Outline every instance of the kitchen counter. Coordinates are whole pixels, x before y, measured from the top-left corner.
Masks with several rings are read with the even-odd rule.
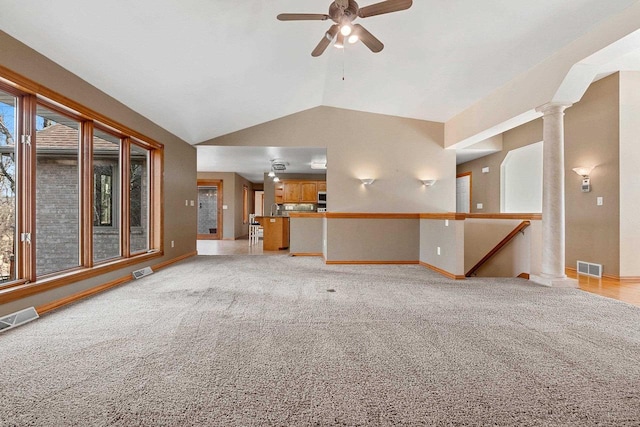
[[[275,251],[289,248],[289,235],[290,223],[289,217],[281,216],[261,216],[256,217],[256,221],[260,223],[263,228],[263,250],[270,251]]]

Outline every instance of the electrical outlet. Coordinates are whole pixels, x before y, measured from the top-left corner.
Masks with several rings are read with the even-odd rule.
[[[193,206],[191,207],[195,206],[195,204],[194,200],[191,200],[190,202],[190,206]]]
[[[603,197],[597,197],[597,206],[602,206],[603,204]]]
[[[445,226],[448,227],[449,225],[449,220],[445,220]]]
[[[185,206],[188,206],[188,200],[185,200]]]
[[[439,247],[437,247],[437,255],[441,255],[441,248]]]
[[[483,210],[483,204],[481,203],[477,203],[477,209],[481,210],[482,208]]]
[[[174,242],[172,239],[171,244],[171,248],[174,248],[175,244],[174,246]]]

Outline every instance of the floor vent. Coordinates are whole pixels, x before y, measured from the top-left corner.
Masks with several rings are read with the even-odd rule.
[[[21,325],[33,320],[37,319],[39,316],[37,312],[34,307],[31,307],[26,309],[10,314],[0,318],[0,332],[2,332]]]
[[[597,277],[602,277],[602,273],[603,267],[599,264],[589,263],[581,261],[577,261],[577,270],[578,274],[582,274]]]
[[[134,278],[137,279],[147,276],[153,273],[153,270],[149,267],[145,267],[145,268],[133,271],[132,273]]]

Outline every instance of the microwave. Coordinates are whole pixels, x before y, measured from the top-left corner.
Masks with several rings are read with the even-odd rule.
[[[320,205],[325,205],[327,201],[327,195],[326,191],[319,191],[318,194],[317,203]]]

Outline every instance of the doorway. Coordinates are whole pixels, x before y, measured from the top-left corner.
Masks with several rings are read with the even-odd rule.
[[[456,180],[456,213],[471,213],[471,172],[467,172],[462,174],[457,175]]]
[[[223,235],[222,224],[222,191],[223,185],[222,180],[198,180],[198,222],[197,239],[206,240],[217,240],[221,239]]]
[[[260,190],[254,192],[254,214],[257,216],[263,216],[264,208],[264,191]]]

